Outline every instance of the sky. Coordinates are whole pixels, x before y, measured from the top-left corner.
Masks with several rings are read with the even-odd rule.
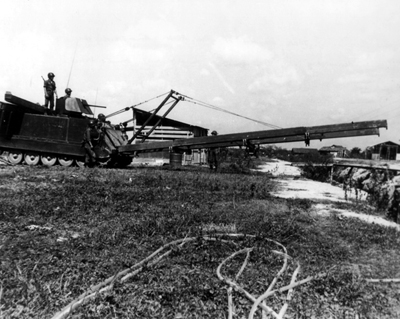
[[[86,99],[91,104],[106,105],[105,115],[137,104],[173,90],[213,106],[282,128],[346,123],[354,121],[388,120],[388,130],[382,128],[380,136],[359,137],[312,141],[310,147],[317,148],[334,144],[362,148],[389,140],[400,143],[400,12],[400,0],[301,0],[179,0],[0,0],[0,94],[10,91],[17,96],[33,102],[44,103],[42,75],[45,79],[50,71],[54,73],[59,95],[63,95],[66,87],[71,87],[73,96]],[[271,128],[260,123],[184,101],[179,103],[167,117],[217,131],[222,134],[264,130]],[[162,99],[156,99],[138,107],[148,111],[157,107]],[[128,112],[110,119],[117,123],[131,118],[132,114]],[[284,148],[303,147],[304,142],[277,145]]]

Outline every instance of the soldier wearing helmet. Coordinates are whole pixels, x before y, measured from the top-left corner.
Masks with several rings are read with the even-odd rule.
[[[54,110],[54,95],[55,93],[57,99],[58,97],[56,88],[56,84],[54,80],[55,75],[52,72],[48,73],[48,78],[49,79],[44,81],[44,86],[45,102],[44,107],[49,108],[51,109],[49,110]]]
[[[106,120],[106,116],[102,113],[100,113],[97,118],[98,122],[98,124],[100,127],[104,127],[107,122]]]
[[[97,165],[96,155],[94,151],[94,149],[99,142],[102,136],[101,132],[97,127],[97,120],[95,119],[90,119],[88,123],[88,126],[85,131],[83,139],[83,143],[82,143],[85,150],[85,167],[92,167]]]
[[[106,116],[102,113],[100,113],[97,118],[98,122],[98,126],[100,129],[113,128],[110,121],[106,121]]]
[[[70,98],[71,96],[72,90],[70,88],[66,88],[65,91],[66,95],[64,96],[65,100],[66,98]]]
[[[218,158],[219,148],[215,147],[210,147],[208,150],[208,162],[211,170],[212,169],[217,169],[218,167]],[[219,134],[215,130],[211,132],[212,137],[213,136],[217,136]]]

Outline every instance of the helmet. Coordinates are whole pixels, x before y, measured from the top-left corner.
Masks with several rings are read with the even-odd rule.
[[[90,119],[89,124],[88,123],[89,127],[94,127],[96,124],[96,120],[94,119]]]
[[[102,113],[101,112],[98,116],[98,119],[104,119],[107,117]]]
[[[73,91],[69,88],[67,88],[66,90],[65,88],[65,93],[69,94]]]
[[[211,132],[211,135],[218,135],[217,130],[216,132],[215,130]]]
[[[55,77],[54,73],[50,72],[49,74],[48,72],[48,77],[50,78],[54,78]]]

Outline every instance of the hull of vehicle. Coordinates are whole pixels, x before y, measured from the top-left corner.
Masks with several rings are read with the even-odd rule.
[[[85,156],[85,151],[82,145],[82,139],[90,118],[82,116],[72,117],[62,114],[48,115],[37,112],[30,113],[28,109],[24,106],[5,103],[0,103],[0,151],[9,153],[9,161],[14,164],[18,164],[24,161],[30,165],[35,165],[41,163],[48,166],[54,165],[57,162],[66,167],[75,163],[82,166]],[[104,141],[94,149],[98,161],[105,163],[109,162],[113,165],[123,164],[124,167],[130,163],[130,157],[122,157],[116,152],[117,147],[126,143],[122,132],[115,129],[111,126],[103,129],[104,135]]]

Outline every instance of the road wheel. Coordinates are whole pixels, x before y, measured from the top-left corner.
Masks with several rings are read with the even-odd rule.
[[[38,164],[40,160],[40,156],[38,154],[34,153],[26,153],[24,159],[27,165],[33,166]]]
[[[57,163],[57,158],[53,156],[48,155],[46,156],[41,156],[41,161],[43,165],[47,166],[51,166],[55,165],[56,161]]]
[[[23,156],[22,152],[14,151],[16,152],[9,152],[7,158],[10,163],[14,165],[20,164],[21,163],[23,159]]]
[[[66,157],[59,157],[58,159],[58,163],[59,162],[61,166],[68,167],[72,166],[72,165],[74,162],[74,160],[70,158]]]
[[[85,162],[83,161],[75,160],[76,165],[81,168],[85,167]]]

